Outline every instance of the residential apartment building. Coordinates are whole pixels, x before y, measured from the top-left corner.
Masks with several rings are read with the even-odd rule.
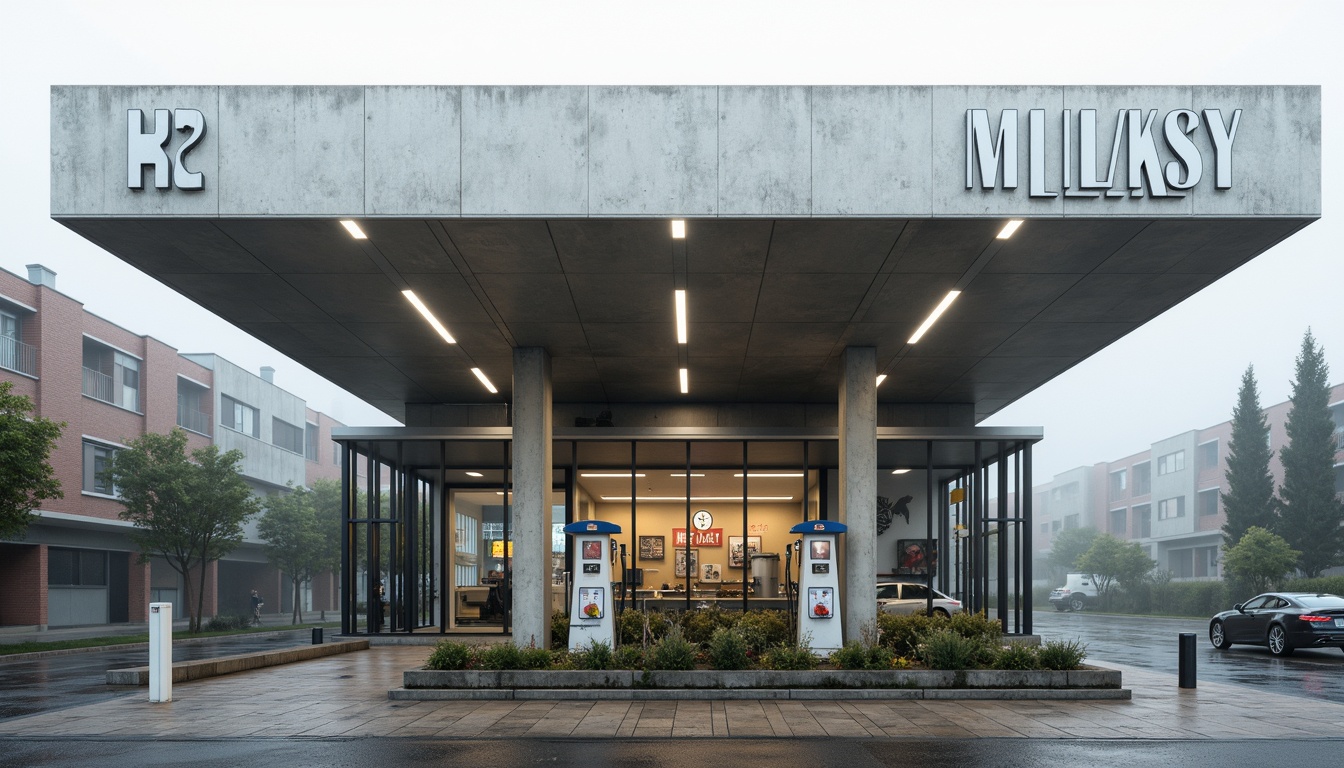
[[[184,354],[148,335],[139,335],[84,310],[82,303],[55,290],[55,274],[40,265],[30,265],[28,280],[0,269],[0,381],[14,382],[14,392],[31,398],[37,414],[67,424],[50,459],[65,496],[44,502],[23,539],[0,542],[0,626],[63,626],[146,621],[149,601],[170,601],[179,617],[185,615],[183,579],[158,557],[142,563],[129,535],[132,526],[121,519],[117,490],[101,474],[109,457],[139,435],[181,428],[187,433],[189,450],[210,445],[242,451],[241,472],[256,494],[266,495],[340,476],[339,455],[330,430],[341,425],[275,384],[271,368],[253,374],[214,354]],[[287,578],[267,563],[255,519],[247,526],[244,543],[223,560],[208,566],[203,615],[247,613],[251,589],[262,593],[271,612],[292,610],[292,588]],[[328,574],[307,587],[301,596],[305,609],[334,610],[336,580]]]
[[[1228,421],[1204,429],[1192,430],[1152,443],[1147,450],[1126,457],[1057,474],[1049,483],[1035,486],[1034,513],[1038,527],[1034,541],[1038,580],[1046,579],[1049,571],[1044,562],[1055,534],[1071,528],[1088,527],[1142,544],[1161,569],[1169,570],[1175,580],[1215,579],[1221,577],[1222,526],[1226,521],[1220,494],[1226,490],[1226,459],[1233,424]],[[1276,489],[1283,483],[1283,470],[1278,451],[1287,444],[1286,423],[1291,404],[1283,401],[1264,410],[1269,430],[1266,438],[1272,451],[1270,466]],[[1344,436],[1344,383],[1331,388],[1331,412],[1337,426],[1337,435]],[[1344,492],[1344,452],[1336,452],[1336,492]]]

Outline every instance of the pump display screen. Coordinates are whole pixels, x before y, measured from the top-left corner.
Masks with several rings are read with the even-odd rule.
[[[600,574],[601,568],[599,563],[585,563],[583,566],[583,574]]]

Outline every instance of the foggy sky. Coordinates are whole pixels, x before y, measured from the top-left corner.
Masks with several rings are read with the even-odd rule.
[[[475,4],[364,2],[101,3],[49,1],[4,7],[0,20],[0,174],[0,208],[5,237],[0,267],[26,277],[25,264],[39,262],[57,271],[57,287],[100,316],[189,352],[213,351],[249,370],[273,365],[278,384],[349,425],[391,425],[391,419],[55,223],[49,216],[49,87],[54,84],[898,84],[1146,85],[1151,84],[1311,84],[1322,86],[1323,219],[997,414],[986,425],[1044,426],[1046,438],[1036,450],[1036,482],[1061,471],[1142,451],[1155,440],[1229,419],[1244,367],[1255,364],[1264,406],[1287,399],[1300,337],[1308,325],[1325,348],[1333,382],[1344,380],[1344,325],[1341,321],[1340,210],[1339,87],[1344,79],[1336,34],[1344,27],[1344,4],[1320,2],[1134,2],[892,3],[684,2],[484,3]]]

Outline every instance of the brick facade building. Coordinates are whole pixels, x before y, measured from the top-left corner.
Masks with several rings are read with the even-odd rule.
[[[37,414],[67,424],[50,460],[65,496],[45,502],[22,540],[0,541],[0,626],[62,626],[146,621],[149,601],[172,601],[177,614],[184,615],[182,578],[158,557],[142,564],[128,535],[131,525],[120,519],[116,491],[99,474],[106,458],[129,441],[148,432],[164,433],[178,426],[187,433],[189,449],[215,444],[244,451],[243,475],[257,494],[283,492],[287,486],[310,485],[317,479],[340,480],[337,448],[330,440],[332,428],[340,424],[274,384],[269,368],[253,375],[214,355],[184,354],[154,338],[136,334],[84,310],[81,303],[55,290],[55,274],[40,265],[29,265],[29,280],[0,269],[0,381],[14,382],[14,392],[32,399]],[[289,579],[268,564],[253,520],[242,545],[222,561],[209,565],[203,615],[246,613],[252,588],[266,596],[268,611],[289,612],[293,603]],[[328,575],[316,579],[302,595],[306,610],[336,609],[335,579]]]

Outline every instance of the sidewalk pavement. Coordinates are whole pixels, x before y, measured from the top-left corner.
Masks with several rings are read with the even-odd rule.
[[[143,689],[113,700],[0,722],[0,736],[81,736],[200,739],[369,736],[456,739],[540,738],[777,737],[1122,739],[1344,738],[1344,704],[1258,692],[1249,688],[1211,683],[1194,690],[1179,690],[1175,676],[1097,661],[1098,665],[1119,668],[1134,695],[1131,701],[490,701],[416,702],[388,701],[387,691],[400,686],[402,671],[421,665],[431,649],[417,646],[379,646],[366,651],[173,686],[174,702],[150,705]]]

